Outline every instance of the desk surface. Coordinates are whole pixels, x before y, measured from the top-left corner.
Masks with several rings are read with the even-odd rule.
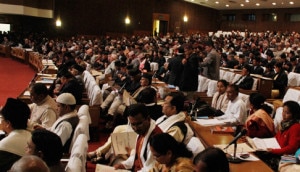
[[[228,134],[212,134],[211,131],[210,127],[205,127],[198,124],[192,121],[188,120],[188,122],[193,129],[196,135],[201,141],[203,143],[205,147],[210,147],[216,144],[228,144],[233,138],[234,137]],[[272,172],[274,171],[265,164],[265,163],[260,160],[258,161],[251,161],[243,162],[239,164],[236,164],[230,163],[230,171],[233,172],[259,172],[257,171],[266,172]]]

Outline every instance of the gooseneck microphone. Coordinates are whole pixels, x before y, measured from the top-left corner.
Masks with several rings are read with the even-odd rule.
[[[243,129],[240,133],[235,136],[235,138],[223,149],[226,149],[231,145],[235,143],[236,143],[236,141],[247,133],[247,130],[245,129]]]

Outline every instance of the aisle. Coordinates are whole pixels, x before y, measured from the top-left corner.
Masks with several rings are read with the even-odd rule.
[[[32,69],[27,65],[21,62],[14,60],[10,58],[5,58],[1,56],[0,57],[0,106],[4,105],[7,98],[10,97],[16,98],[28,85],[30,81],[33,77],[35,73],[33,69]]]

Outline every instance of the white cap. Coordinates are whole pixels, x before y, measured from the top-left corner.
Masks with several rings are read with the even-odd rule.
[[[67,105],[74,105],[76,104],[76,100],[74,96],[70,93],[64,93],[60,94],[56,99],[56,102]]]

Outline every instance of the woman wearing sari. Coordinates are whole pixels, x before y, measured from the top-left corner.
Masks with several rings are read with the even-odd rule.
[[[251,114],[247,119],[245,124],[246,126],[247,131],[247,135],[250,137],[266,138],[273,137],[275,134],[274,124],[273,119],[269,116],[272,112],[272,108],[264,103],[265,102],[265,98],[262,94],[258,93],[252,93],[249,98],[250,102],[250,114]]]

